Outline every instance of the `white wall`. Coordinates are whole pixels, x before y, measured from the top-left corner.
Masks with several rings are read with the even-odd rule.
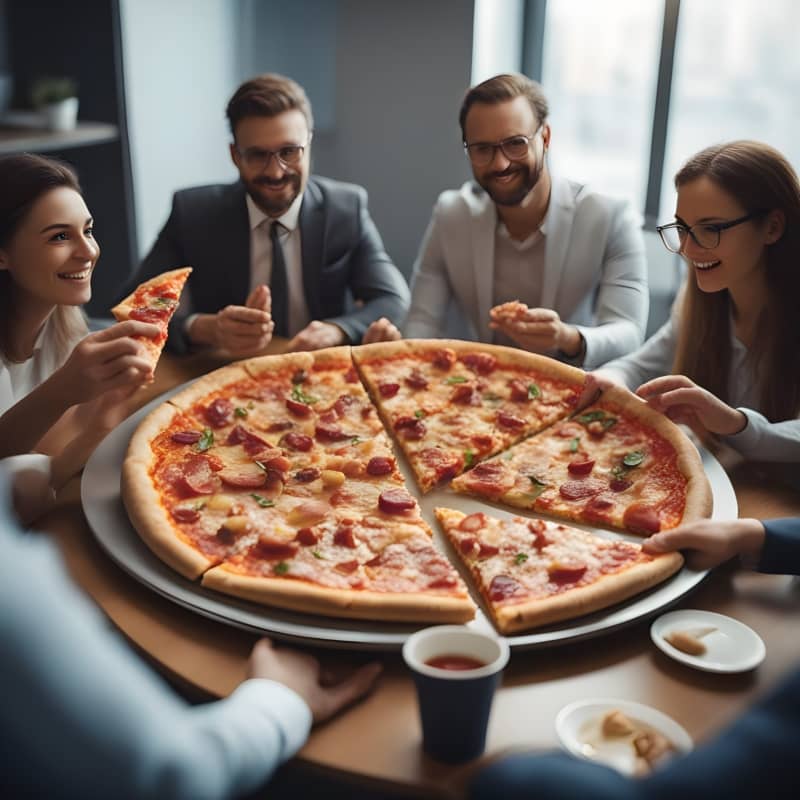
[[[173,192],[187,186],[235,180],[236,173],[228,154],[229,136],[224,112],[228,99],[240,81],[237,39],[239,12],[238,3],[227,0],[120,0],[124,71],[139,250],[142,256],[148,251],[168,215]]]

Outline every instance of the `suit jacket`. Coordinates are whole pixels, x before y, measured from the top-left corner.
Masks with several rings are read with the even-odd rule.
[[[398,322],[407,311],[410,293],[406,281],[389,257],[367,209],[367,193],[361,187],[311,175],[305,190],[299,218],[305,296],[311,318],[335,323],[344,330],[351,344],[359,343],[369,323],[383,315]],[[182,353],[190,346],[184,331],[186,315],[197,312],[214,313],[228,305],[243,305],[250,289],[250,234],[245,185],[238,181],[234,184],[202,186],[179,191],[174,195],[171,213],[155,244],[128,285],[126,294],[140,283],[166,270],[187,265],[195,268],[187,285],[191,307],[174,315],[167,346]],[[353,309],[351,299],[361,303]]]
[[[556,310],[563,320],[578,327],[587,345],[583,366],[589,369],[634,349],[644,340],[649,302],[644,244],[637,221],[625,202],[598,194],[579,184],[554,176],[548,213],[542,297],[538,305]],[[490,342],[489,313],[493,303],[494,253],[497,212],[492,199],[471,180],[459,189],[440,194],[413,270],[411,309],[403,330],[407,337],[434,337],[443,335],[449,305],[454,301],[466,322],[466,337]]]
[[[800,732],[800,672],[799,668],[765,699],[737,720],[716,739],[683,757],[674,759],[645,779],[630,779],[606,767],[560,754],[518,754],[496,762],[477,775],[468,794],[471,800],[493,800],[499,796],[507,800],[538,797],[566,800],[706,800],[710,798],[796,798],[798,793],[797,761]],[[766,535],[759,570],[784,574],[800,574],[800,517],[764,521]]]

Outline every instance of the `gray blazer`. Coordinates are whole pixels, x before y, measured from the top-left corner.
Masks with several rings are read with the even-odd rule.
[[[585,186],[554,176],[548,213],[541,306],[556,310],[563,320],[577,327],[586,341],[586,353],[583,365],[587,370],[634,349],[644,340],[649,302],[644,244],[638,223],[626,202],[593,192]],[[465,336],[474,340],[491,341],[489,314],[493,299],[494,252],[497,217],[495,205],[483,190],[470,180],[459,189],[440,194],[413,270],[411,309],[403,330],[407,337],[438,337],[444,332],[449,306],[454,303],[466,322]]]
[[[407,283],[386,252],[379,233],[368,212],[366,191],[362,187],[311,175],[306,187],[299,216],[304,290],[310,318],[335,323],[344,330],[351,344],[359,343],[369,323],[383,315],[399,322],[408,310],[410,294]],[[202,186],[180,191],[174,194],[171,214],[151,250],[127,286],[123,297],[141,282],[169,269],[187,265],[195,268],[187,285],[189,301],[172,320],[167,347],[182,353],[189,345],[183,326],[188,313],[215,313],[228,305],[243,305],[250,289],[250,235],[245,186],[239,181],[234,184]]]

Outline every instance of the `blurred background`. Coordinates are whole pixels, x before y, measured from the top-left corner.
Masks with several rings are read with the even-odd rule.
[[[673,174],[686,158],[707,144],[737,138],[755,138],[772,144],[800,167],[800,5],[793,0],[443,0],[85,0],[0,0],[0,152],[29,149],[61,156],[78,167],[103,250],[90,312],[102,315],[141,256],[147,252],[168,215],[173,191],[190,186],[235,180],[224,113],[226,102],[241,80],[264,71],[278,71],[299,80],[310,96],[317,122],[312,153],[314,172],[366,186],[371,210],[391,256],[408,277],[436,196],[470,177],[456,119],[467,86],[501,71],[519,70],[543,82],[551,107],[551,167],[567,176],[629,199],[640,213],[648,245],[653,302],[650,331],[663,321],[681,278],[680,262],[661,248],[653,231],[655,224],[672,220],[674,208]],[[44,77],[72,79],[79,100],[78,127],[64,132],[46,131],[32,108],[32,88]]]

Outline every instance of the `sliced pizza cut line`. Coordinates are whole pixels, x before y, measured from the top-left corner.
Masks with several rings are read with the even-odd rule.
[[[452,509],[435,508],[436,517],[454,550],[467,566],[498,630],[504,634],[516,633],[578,617],[612,606],[664,581],[681,568],[684,560],[679,553],[652,556],[643,552],[640,546],[620,539],[606,539],[579,529],[541,520],[522,518],[500,519],[481,512],[469,515]]]

